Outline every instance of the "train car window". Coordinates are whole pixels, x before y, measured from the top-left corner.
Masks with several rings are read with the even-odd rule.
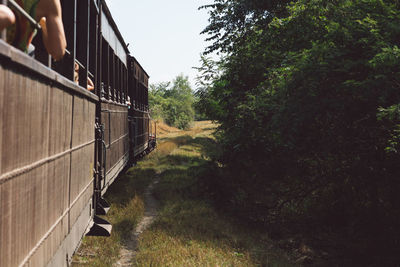
[[[117,57],[115,55],[114,60],[115,68],[114,73],[115,77],[114,78],[115,83],[114,86],[114,101],[117,102],[119,101],[118,97],[119,89],[119,61]]]
[[[136,68],[135,85],[135,92],[136,108],[139,109],[140,100],[140,96],[139,79],[139,67],[137,64]]]
[[[88,69],[87,70],[88,64],[88,60],[89,38],[89,15],[90,17],[89,8],[89,0],[78,0],[77,3],[77,8],[76,17],[77,15],[76,24],[77,22],[76,28],[80,29],[76,31],[76,61],[79,66],[79,85],[85,88],[87,87]]]
[[[143,112],[144,109],[144,107],[145,103],[144,105],[145,99],[145,89],[142,83],[141,85],[141,95],[142,93],[141,98],[141,108]]]
[[[123,80],[123,76],[124,66],[122,62],[120,61],[119,60],[120,68],[119,82],[120,88],[119,86],[120,91],[119,89],[120,95],[120,103],[123,103],[123,93],[124,89]]]
[[[97,42],[99,9],[100,0],[60,0],[61,4],[63,24],[67,43],[66,54],[62,60],[55,62],[48,54],[44,46],[40,30],[32,42],[34,49],[32,53],[36,60],[51,68],[70,80],[77,81],[83,88],[88,88],[89,81],[97,83],[97,52],[98,46]],[[1,31],[1,37],[5,38],[5,31]],[[0,0],[0,3],[7,4],[7,0]]]
[[[140,109],[141,97],[140,86],[140,82],[139,77],[138,75],[136,83],[136,87],[137,99],[136,97],[137,105],[137,109]],[[138,73],[139,75],[139,70]]]
[[[128,97],[127,97],[129,93],[129,79],[130,81],[129,76],[130,78],[128,69],[126,69],[126,77],[125,75],[126,83],[126,87],[127,85],[126,92],[126,101],[128,101]]]
[[[145,89],[143,84],[144,80],[144,74],[143,70],[141,70],[140,77],[140,85],[141,99],[140,97],[141,104],[141,108],[142,112],[144,110],[145,100]]]
[[[109,61],[109,48],[108,43],[103,39],[105,38],[101,38],[102,46],[101,66],[101,77],[102,97],[107,98],[105,99],[110,99],[109,88]]]
[[[44,46],[41,32],[39,31],[38,33],[32,41],[32,44],[34,48],[34,51],[32,51],[32,54],[28,53],[29,54],[35,58],[38,61],[47,66],[51,67],[51,59],[46,50]]]
[[[125,102],[125,87],[126,89],[125,82],[125,69],[126,69],[124,65],[123,65],[121,61],[121,103],[124,104]]]
[[[124,83],[124,77],[125,69],[126,69],[125,65],[121,62],[121,75],[120,79],[121,87],[121,97],[120,102],[123,103],[124,103],[125,94],[124,92],[126,87]]]
[[[136,93],[137,109],[140,109],[140,88],[139,77],[138,75],[136,82]],[[138,72],[139,74],[139,71]]]
[[[127,74],[127,68],[124,68],[124,78],[123,76],[124,86],[125,90],[124,91],[123,103],[125,104],[127,100],[128,93],[128,89]]]
[[[134,106],[136,110],[137,107],[137,68],[136,63],[133,63],[134,67],[133,78],[133,92]]]
[[[109,62],[111,63],[109,67],[109,73],[110,83],[109,87],[110,95],[110,100],[115,101],[115,58],[114,51],[113,51],[110,46],[109,53]]]
[[[148,105],[148,88],[144,89],[146,90],[145,95],[145,104],[147,108]]]
[[[131,69],[129,75],[128,73],[129,78],[128,83],[129,81],[129,92],[131,100],[131,102],[132,106],[135,110],[137,106],[137,82],[136,75],[137,67],[135,61],[133,57],[130,58],[131,62]]]
[[[116,57],[116,94],[116,102],[120,102],[121,90],[121,64],[120,60]]]
[[[66,53],[61,61],[55,62],[52,63],[52,68],[65,77],[70,80],[74,80],[75,66],[74,62],[76,55],[76,47],[75,42],[76,38],[75,34],[76,28],[75,20],[76,22],[76,14],[75,10],[77,6],[76,0],[73,1],[69,0],[61,0],[62,16],[65,34],[66,39],[67,43]],[[38,40],[35,41],[36,37],[34,40],[36,43]]]
[[[126,67],[122,62],[121,60],[120,63],[120,103],[124,103],[125,93],[125,89],[126,87],[124,82],[124,78]]]
[[[88,74],[90,79],[94,82],[95,88],[94,93],[98,94],[98,87],[99,89],[97,78],[97,61],[98,41],[97,37],[98,27],[97,29],[98,21],[98,7],[95,1],[90,1],[90,14],[89,37],[89,69]]]

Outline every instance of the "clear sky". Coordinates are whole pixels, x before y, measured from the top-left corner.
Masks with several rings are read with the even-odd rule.
[[[181,73],[188,76],[194,90],[195,86],[194,81],[197,71],[191,68],[199,65],[200,54],[208,44],[204,41],[207,35],[200,35],[200,33],[208,24],[208,16],[207,11],[203,9],[199,11],[197,7],[214,2],[211,0],[106,0],[115,21],[126,42],[130,44],[129,49],[132,55],[136,57],[146,71],[150,76],[150,83],[155,83],[172,80]]]

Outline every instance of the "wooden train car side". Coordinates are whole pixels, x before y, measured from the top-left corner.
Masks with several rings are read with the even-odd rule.
[[[135,57],[129,56],[129,78],[128,95],[132,100],[132,104],[129,110],[129,118],[132,138],[131,143],[132,150],[131,155],[133,157],[137,157],[148,149],[149,141],[149,123],[150,119],[148,103],[148,81],[149,77]]]
[[[35,60],[0,39],[0,235],[0,266],[68,266],[75,251],[84,235],[108,235],[112,226],[99,215],[105,215],[109,207],[102,197],[123,169],[155,147],[155,134],[151,134],[148,101],[148,75],[129,51],[104,0],[61,0],[67,43],[67,53],[62,61],[56,62],[46,53],[39,35],[34,41],[35,48]],[[94,82],[95,88],[91,92],[87,90],[88,79]]]
[[[66,258],[71,256],[86,230],[93,215],[93,195],[94,179],[93,172],[95,137],[94,130],[96,102],[98,98],[55,72],[49,70],[31,58],[0,40],[0,109],[2,118],[0,120],[0,242],[0,266],[41,266],[50,265],[59,266],[66,265]]]
[[[120,33],[117,28],[109,10],[106,5],[101,5],[100,18],[101,32],[99,45],[101,53],[99,54],[100,68],[98,79],[100,86],[100,102],[98,111],[100,122],[103,126],[104,130],[104,135],[103,146],[99,156],[102,168],[102,174],[101,191],[103,195],[123,168],[129,163],[129,137],[127,97],[128,91],[128,63],[129,51]]]

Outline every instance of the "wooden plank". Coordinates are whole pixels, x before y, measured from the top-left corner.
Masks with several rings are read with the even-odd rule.
[[[69,205],[71,209],[69,216],[70,217],[69,222],[70,228],[74,224],[91,195],[87,192],[93,191],[93,186],[87,187],[88,184],[93,178],[94,148],[94,142],[72,153],[71,166],[71,173],[70,196]],[[72,148],[93,141],[95,132],[94,126],[95,118],[95,105],[85,99],[75,97],[74,102],[72,140]],[[84,195],[80,196],[84,190],[86,190]]]
[[[9,245],[11,248],[11,257],[10,266],[17,266],[23,261],[31,250],[37,243],[42,235],[43,236],[46,232],[46,227],[41,220],[42,213],[42,209],[37,207],[43,204],[41,197],[43,194],[41,184],[41,180],[47,167],[43,166],[9,181],[11,185],[11,228],[10,226],[11,238]],[[29,224],[27,222],[29,218]]]
[[[4,99],[6,78],[8,78],[6,76],[7,72],[6,72],[1,64],[0,65],[0,155],[4,154],[3,153],[2,150],[3,130],[2,132],[4,118],[2,117],[4,113]],[[0,176],[2,173],[2,161],[0,156]]]
[[[70,227],[74,224],[79,215],[81,210],[86,203],[90,196],[86,194],[82,196],[80,196],[84,190],[89,190],[93,191],[93,186],[86,188],[89,183],[93,180],[93,173],[94,151],[94,143],[90,145],[76,151],[72,152],[71,180],[70,193],[71,196],[69,206],[72,208],[70,214]],[[75,203],[78,197],[83,199]]]
[[[49,146],[49,155],[53,155],[69,149],[71,144],[71,132],[72,110],[72,96],[65,92],[61,90],[54,88],[50,93],[50,131],[49,135],[50,139]]]
[[[12,225],[11,220],[11,183],[6,183],[4,184],[0,184],[0,249],[0,266],[11,266],[11,229]]]
[[[48,155],[48,134],[49,118],[48,114],[49,108],[48,104],[49,86],[39,84],[36,80],[25,78],[14,71],[8,71],[8,75],[5,86],[4,99],[2,111],[3,119],[3,125],[8,125],[9,127],[2,127],[2,151],[7,151],[7,153],[2,153],[1,157],[2,165],[2,174],[27,165],[44,158]]]
[[[59,219],[60,215],[64,213],[68,209],[69,203],[69,187],[70,165],[70,157],[72,157],[68,154],[63,157],[52,162],[48,166],[47,177],[43,192],[47,193],[46,194],[45,202],[46,204],[45,209],[47,210],[46,215],[48,222],[49,226],[53,225],[55,221]]]
[[[75,96],[74,99],[73,122],[72,148],[82,144],[94,140],[95,128],[95,104],[85,99]]]
[[[53,257],[57,250],[59,246],[65,238],[68,232],[68,218],[66,215],[57,225],[52,233],[45,239],[43,243],[35,252],[29,260],[27,266],[33,267],[46,266]],[[61,262],[65,262],[66,266],[65,254]],[[60,233],[66,233],[61,235]]]

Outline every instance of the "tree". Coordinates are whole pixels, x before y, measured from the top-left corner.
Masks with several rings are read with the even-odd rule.
[[[193,106],[194,100],[194,96],[187,76],[179,75],[172,82],[165,82],[154,85],[150,85],[149,98],[149,102],[151,109],[153,118],[163,119],[169,125],[184,129],[189,127],[194,118],[194,111]]]
[[[219,184],[223,196],[247,217],[264,222],[308,220],[333,229],[345,228],[375,239],[375,245],[380,244],[376,239],[381,235],[395,243],[390,237],[400,214],[400,198],[395,193],[400,189],[398,164],[399,160],[399,144],[400,62],[399,58],[400,14],[398,1],[368,0],[338,0],[334,1],[312,0],[300,0],[289,4],[285,1],[253,1],[217,0],[214,5],[209,5],[211,17],[210,24],[205,30],[215,42],[206,52],[218,50],[228,54],[221,65],[224,71],[205,89],[203,101],[208,117],[220,121],[220,140],[224,151],[218,161],[226,167],[228,175],[222,178]]]

